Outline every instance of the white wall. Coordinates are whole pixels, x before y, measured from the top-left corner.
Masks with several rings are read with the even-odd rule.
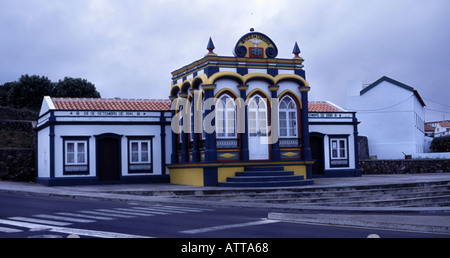
[[[63,144],[63,136],[86,136],[90,137],[89,142],[89,168],[90,174],[85,176],[96,177],[96,138],[93,136],[108,133],[123,135],[125,136],[121,139],[122,169],[122,176],[162,175],[161,154],[161,145],[166,143],[161,142],[161,132],[160,125],[123,125],[119,126],[115,125],[59,125],[55,127],[55,177],[63,177],[67,178],[74,177],[84,177],[79,175],[73,176],[63,176],[64,169]],[[154,136],[152,144],[153,164],[153,174],[138,174],[134,175],[128,174],[128,159],[129,151],[128,140],[126,136]],[[49,177],[50,173],[48,161],[49,159],[48,128],[39,132],[39,175],[41,178]],[[166,160],[170,160],[170,155],[171,147],[170,143],[171,137],[170,125],[166,129],[166,139],[169,143],[166,147]]]
[[[355,144],[353,130],[353,125],[320,125],[314,124],[316,125],[310,125],[309,130],[310,128],[310,133],[318,132],[319,133],[325,134],[324,141],[324,154],[325,170],[336,170],[355,169],[355,147],[354,149]],[[331,168],[330,161],[330,136],[334,135],[348,135],[348,145],[349,153],[348,151],[349,159],[349,167],[335,168]],[[312,121],[310,118],[310,122]]]
[[[421,131],[416,121],[424,120],[424,112],[420,103],[414,95],[414,93],[391,83],[384,81],[364,94],[356,96],[348,96],[347,101],[347,109],[353,111],[357,111],[357,118],[361,123],[359,126],[359,135],[368,137],[370,155],[376,155],[380,159],[404,159],[403,151],[407,155],[423,152],[424,140],[424,135]]]
[[[46,178],[50,177],[50,148],[49,129],[48,127],[38,132],[37,136],[38,138],[38,144],[37,148],[38,162],[37,160],[38,166],[38,177],[41,177]]]

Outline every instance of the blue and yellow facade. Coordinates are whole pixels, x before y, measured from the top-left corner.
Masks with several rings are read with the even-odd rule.
[[[311,150],[309,145],[308,96],[310,89],[303,66],[304,59],[299,56],[300,50],[296,42],[293,51],[294,57],[289,59],[278,58],[278,48],[270,38],[262,33],[252,31],[240,38],[235,46],[233,56],[219,56],[214,53],[215,48],[211,38],[207,46],[208,52],[204,57],[173,72],[170,99],[173,105],[172,114],[175,117],[185,111],[185,120],[176,122],[185,129],[172,133],[172,147],[171,162],[169,166],[171,183],[200,186],[215,186],[249,167],[282,167],[308,179],[312,179],[312,166],[314,162],[311,157]],[[209,130],[205,128],[209,122],[216,130]],[[206,104],[212,98],[214,103]]]

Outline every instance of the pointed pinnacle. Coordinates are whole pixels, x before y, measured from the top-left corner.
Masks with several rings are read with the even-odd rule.
[[[297,42],[296,41],[293,51],[294,56],[295,54],[295,58],[299,58],[299,55],[301,52]]]
[[[207,50],[208,50],[210,54],[212,54],[214,49],[215,49],[215,47],[211,37],[210,38],[207,46]]]

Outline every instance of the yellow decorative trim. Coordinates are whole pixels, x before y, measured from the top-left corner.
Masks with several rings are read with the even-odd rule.
[[[228,88],[224,88],[222,89],[215,94],[215,99],[216,97],[218,99],[224,92],[231,93],[233,94],[227,94],[232,96],[231,97],[235,99],[239,98],[238,94],[231,89]]]
[[[284,96],[287,95],[291,97],[294,97],[296,99],[300,106],[300,110],[301,109],[303,108],[302,104],[303,104],[301,99],[299,95],[288,89],[286,90],[285,90],[280,94],[278,95],[280,102]],[[287,94],[290,93],[289,95]]]
[[[280,74],[275,77],[275,84],[278,84],[281,80],[292,79],[297,80],[302,81],[305,87],[310,87],[309,83],[302,77],[298,75],[294,74]]]
[[[220,157],[228,159],[238,156],[236,154],[226,153],[218,156]]]
[[[200,79],[204,85],[210,85],[214,84],[214,82],[222,77],[234,77],[239,81],[241,85],[245,85],[250,80],[257,78],[263,78],[269,80],[271,83],[271,85],[277,85],[280,81],[292,79],[293,80],[301,81],[303,84],[301,87],[300,91],[309,91],[310,87],[309,83],[302,77],[298,75],[294,74],[280,74],[274,77],[269,74],[261,73],[250,73],[243,76],[235,72],[226,71],[222,71],[214,74],[208,78],[206,74],[203,73],[193,78],[191,78],[183,82],[180,82],[174,85],[172,82],[171,92],[177,86],[181,92],[182,85],[189,84],[189,90],[193,84],[196,80]]]
[[[215,81],[222,77],[233,77],[237,79],[241,82],[242,82],[241,85],[244,81],[243,76],[239,74],[234,72],[227,71],[223,71],[214,74],[209,78],[208,78],[207,82],[208,84],[212,84],[216,82]]]
[[[267,79],[271,81],[270,85],[275,85],[278,83],[275,83],[275,78],[272,76],[268,74],[262,73],[249,73],[244,76],[244,84],[247,84],[248,81],[257,78],[263,78]]]
[[[292,152],[288,152],[286,153],[281,154],[283,155],[283,156],[291,158],[292,157],[300,155],[297,153]]]
[[[266,98],[269,105],[268,109],[269,108],[271,108],[272,104],[271,97],[265,92],[259,89],[255,89],[253,90],[247,94],[247,98],[246,103],[247,105],[250,101],[254,96],[254,95],[258,94]]]

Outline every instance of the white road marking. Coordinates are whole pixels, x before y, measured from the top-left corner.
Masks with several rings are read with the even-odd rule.
[[[260,221],[252,222],[237,224],[226,225],[210,227],[203,228],[191,230],[181,231],[178,233],[191,234],[196,234],[208,232],[217,231],[221,230],[237,228],[253,226],[269,224],[275,223],[279,223],[281,221],[269,220],[262,220]]]
[[[21,221],[35,223],[51,225],[58,226],[67,226],[73,224],[71,223],[70,223],[54,221],[39,219],[32,218],[18,217],[10,217],[8,219]]]
[[[166,212],[172,213],[179,214],[187,213],[187,211],[183,211],[169,210],[158,207],[156,210],[156,208],[146,207],[134,207],[134,209],[150,211],[154,211],[154,210]]]
[[[18,233],[23,231],[21,230],[10,228],[0,227],[0,232],[7,233]]]
[[[151,214],[148,212],[136,210],[124,208],[115,208],[115,210],[122,212],[127,212],[125,213],[133,214],[139,216],[152,216],[155,214]]]
[[[149,214],[145,214],[136,212],[130,212],[115,210],[109,210],[101,209],[97,209],[97,211],[108,212],[115,214],[127,215],[138,216],[153,216]]]
[[[160,211],[158,210],[154,211],[156,210],[145,210],[133,207],[134,208],[128,210],[135,211],[145,213],[153,214],[158,215],[167,215],[170,213]]]
[[[99,220],[114,220],[114,218],[107,217],[101,216],[85,215],[87,214],[71,213],[61,212],[59,213],[55,213],[58,215],[67,216],[83,218]]]
[[[135,216],[128,215],[116,214],[111,213],[109,210],[105,210],[104,212],[96,211],[79,211],[82,213],[91,214],[95,215],[106,216],[120,218],[135,218]]]
[[[171,206],[165,205],[167,206],[154,206],[156,207],[167,208],[177,210],[187,211],[192,212],[200,212],[211,211],[215,211],[212,209],[196,208],[181,207],[175,206]]]
[[[92,220],[88,220],[84,219],[72,218],[60,216],[50,215],[46,214],[42,214],[40,215],[33,215],[33,217],[41,218],[46,219],[59,220],[71,222],[80,223],[92,223],[96,221]]]
[[[50,226],[39,224],[24,222],[8,220],[0,219],[0,224],[2,224],[20,227],[27,228],[32,230],[41,229],[45,229],[51,232],[61,233],[71,235],[75,235],[92,237],[103,238],[152,238],[150,237],[135,235],[110,232],[91,230],[80,229],[63,227],[54,226]]]

